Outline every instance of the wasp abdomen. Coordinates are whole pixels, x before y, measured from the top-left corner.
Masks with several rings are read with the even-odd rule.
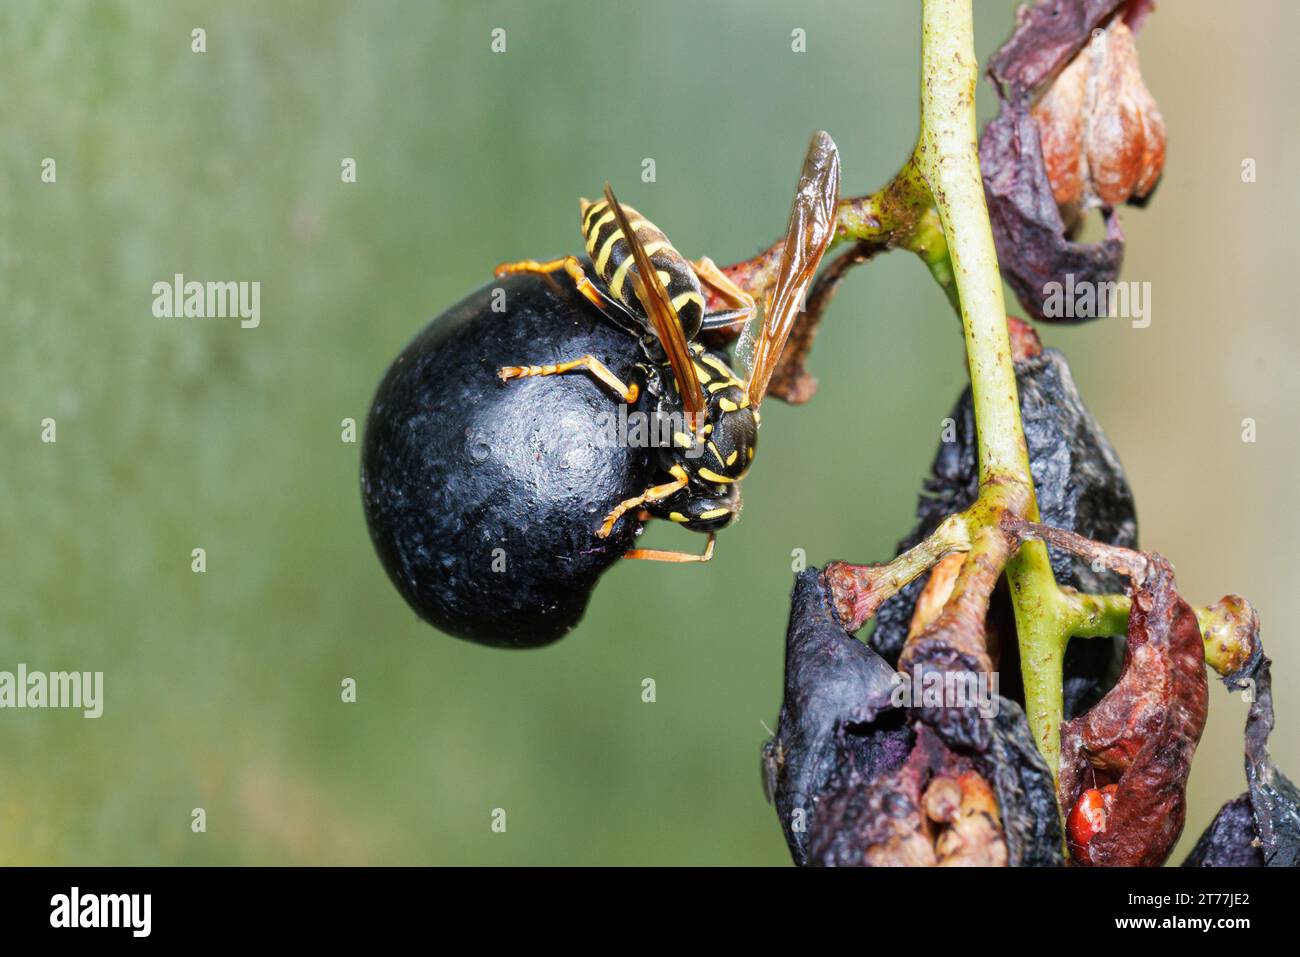
[[[672,245],[665,234],[633,208],[623,206],[631,225],[644,247],[678,315],[686,340],[692,340],[699,332],[705,312],[705,303],[697,276],[690,264]],[[607,287],[611,297],[624,306],[639,314],[644,312],[636,297],[629,273],[636,268],[629,245],[606,201],[602,199],[595,202],[582,201],[581,210],[584,242],[596,273]]]

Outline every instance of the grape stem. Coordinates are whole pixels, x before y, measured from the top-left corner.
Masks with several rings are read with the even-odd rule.
[[[1129,599],[1123,595],[1089,595],[1058,586],[1043,539],[1055,533],[1038,525],[1039,515],[1022,421],[1002,283],[979,164],[975,103],[978,69],[973,40],[973,0],[922,0],[921,131],[913,151],[896,176],[876,193],[840,201],[833,244],[856,243],[855,255],[843,259],[806,320],[814,326],[847,268],[870,260],[875,252],[902,248],[919,255],[961,318],[974,409],[979,463],[979,495],[973,506],[943,522],[929,538],[889,563],[870,565],[832,564],[826,569],[841,617],[851,630],[861,626],[886,600],[949,553],[966,552],[968,562],[988,559],[990,544],[1013,535],[1011,546],[992,550],[1007,557],[1003,568],[1015,613],[1027,717],[1036,743],[1055,776],[1058,770],[1063,709],[1063,660],[1070,638],[1123,635],[1127,629]],[[1219,606],[1196,610],[1205,635],[1207,663],[1224,674],[1240,659],[1246,644],[1225,637],[1239,621]],[[736,283],[760,300],[775,280],[783,239],[751,259],[723,268]],[[805,401],[810,391],[790,390],[789,401]],[[1032,524],[1041,535],[1016,534]]]
[[[834,243],[855,242],[862,252],[857,261],[868,261],[871,251],[901,248],[919,254],[961,317],[973,395],[978,442],[980,493],[975,504],[933,538],[885,566],[838,566],[837,599],[850,621],[864,620],[881,602],[953,550],[977,554],[971,543],[985,539],[1007,518],[1039,520],[1024,435],[1001,281],[979,166],[975,112],[976,60],[974,52],[972,0],[923,0],[921,130],[913,151],[897,175],[874,194],[840,201]],[[1087,608],[1066,599],[1054,579],[1044,544],[1031,540],[1018,549],[1006,566],[1019,636],[1027,715],[1038,746],[1055,774],[1058,762],[1064,649],[1072,627],[1090,614]],[[761,301],[775,279],[783,239],[753,258],[724,268],[730,278]]]
[[[922,23],[921,133],[914,158],[930,189],[945,238],[963,326],[977,435],[981,499],[989,504],[989,521],[1001,523],[1010,516],[1035,522],[1039,519],[1022,422],[1002,285],[979,164],[975,107],[978,65],[975,57],[972,0],[924,0]],[[1024,543],[1005,566],[1016,621],[1028,720],[1037,745],[1055,774],[1058,766],[1063,715],[1062,665],[1069,634],[1069,608],[1055,582],[1045,544],[1035,539]],[[1019,494],[1005,495],[1008,486]]]

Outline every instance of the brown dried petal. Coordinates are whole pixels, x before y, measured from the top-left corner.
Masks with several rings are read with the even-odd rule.
[[[1096,866],[1157,866],[1163,863],[1181,832],[1186,812],[1185,790],[1192,757],[1204,727],[1209,702],[1200,632],[1193,610],[1175,591],[1172,570],[1164,559],[1153,554],[1144,580],[1134,588],[1123,670],[1115,687],[1089,712],[1063,726],[1059,792],[1064,813],[1068,813],[1084,789],[1110,783],[1118,784],[1105,828],[1082,847],[1070,847],[1077,863]]]
[[[1157,183],[1164,163],[1166,137],[1163,117],[1142,78],[1133,33],[1121,18],[1117,18],[1105,29],[1099,31],[1053,82],[1031,112],[1039,128],[1045,167],[1058,206],[1086,208],[1121,205],[1131,198],[1144,198]]]
[[[1084,154],[1084,117],[1087,100],[1088,58],[1081,54],[1071,62],[1031,111],[1039,130],[1043,160],[1056,203],[1064,207],[1083,203],[1085,187]]]
[[[1124,22],[1117,20],[1092,41],[1078,59],[1087,61],[1092,76],[1088,88],[1092,98],[1085,120],[1085,158],[1092,195],[1086,199],[1089,205],[1117,206],[1134,197],[1145,197],[1155,185],[1163,168],[1166,136],[1163,119],[1155,101],[1143,82],[1133,35]]]
[[[1092,30],[1109,18],[1123,4],[1124,0],[1041,0],[1031,6],[1023,7],[1017,12],[1017,27],[1011,38],[1002,46],[990,62],[989,73],[1010,94],[1019,93],[1028,94],[1049,80],[1071,61],[1087,42]]]
[[[1025,310],[1037,321],[1077,321],[1081,319],[1044,315],[1050,284],[1064,285],[1070,275],[1076,285],[1112,283],[1117,278],[1123,258],[1124,244],[1115,213],[1107,213],[1107,239],[1089,244],[1070,242],[1045,166],[1038,127],[1025,104],[1004,99],[1000,115],[987,125],[980,139],[980,161],[993,232],[1003,276],[1015,292]]]
[[[1151,8],[1147,0],[1042,0],[1019,11],[1017,30],[992,59],[989,70],[1003,104],[1000,113],[985,129],[980,142],[980,159],[997,250],[1004,276],[1033,319],[1058,322],[1068,317],[1044,315],[1051,284],[1105,284],[1116,280],[1123,256],[1123,238],[1113,209],[1121,203],[1146,197],[1157,183],[1164,163],[1165,129],[1158,107],[1142,81],[1132,32]],[[1101,243],[1080,244],[1069,241],[1081,211],[1100,205],[1106,216],[1107,236]],[[1030,103],[1039,92],[1042,96],[1031,112]]]

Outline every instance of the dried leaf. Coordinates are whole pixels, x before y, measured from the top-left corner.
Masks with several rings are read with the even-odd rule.
[[[1072,843],[1070,849],[1077,864],[1100,866],[1157,866],[1163,863],[1182,830],[1186,811],[1185,790],[1193,754],[1204,727],[1209,702],[1200,632],[1194,612],[1175,590],[1172,569],[1161,556],[1151,555],[1146,574],[1130,588],[1132,600],[1123,669],[1118,682],[1093,709],[1063,726],[1059,790],[1063,812],[1069,814],[1085,790],[1117,784],[1103,830],[1082,846]]]

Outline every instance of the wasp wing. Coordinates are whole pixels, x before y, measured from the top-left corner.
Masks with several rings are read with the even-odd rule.
[[[812,137],[804,163],[790,216],[776,281],[763,311],[763,324],[749,360],[746,391],[752,407],[760,404],[779,361],[786,342],[803,307],[806,292],[834,234],[839,192],[839,160],[837,148],[827,133],[820,131]]]
[[[702,390],[684,331],[668,294],[641,242],[607,182],[604,195],[620,229],[631,250],[637,269],[631,275],[634,291],[644,308],[669,360],[688,421],[694,430],[703,423],[704,403]]]

